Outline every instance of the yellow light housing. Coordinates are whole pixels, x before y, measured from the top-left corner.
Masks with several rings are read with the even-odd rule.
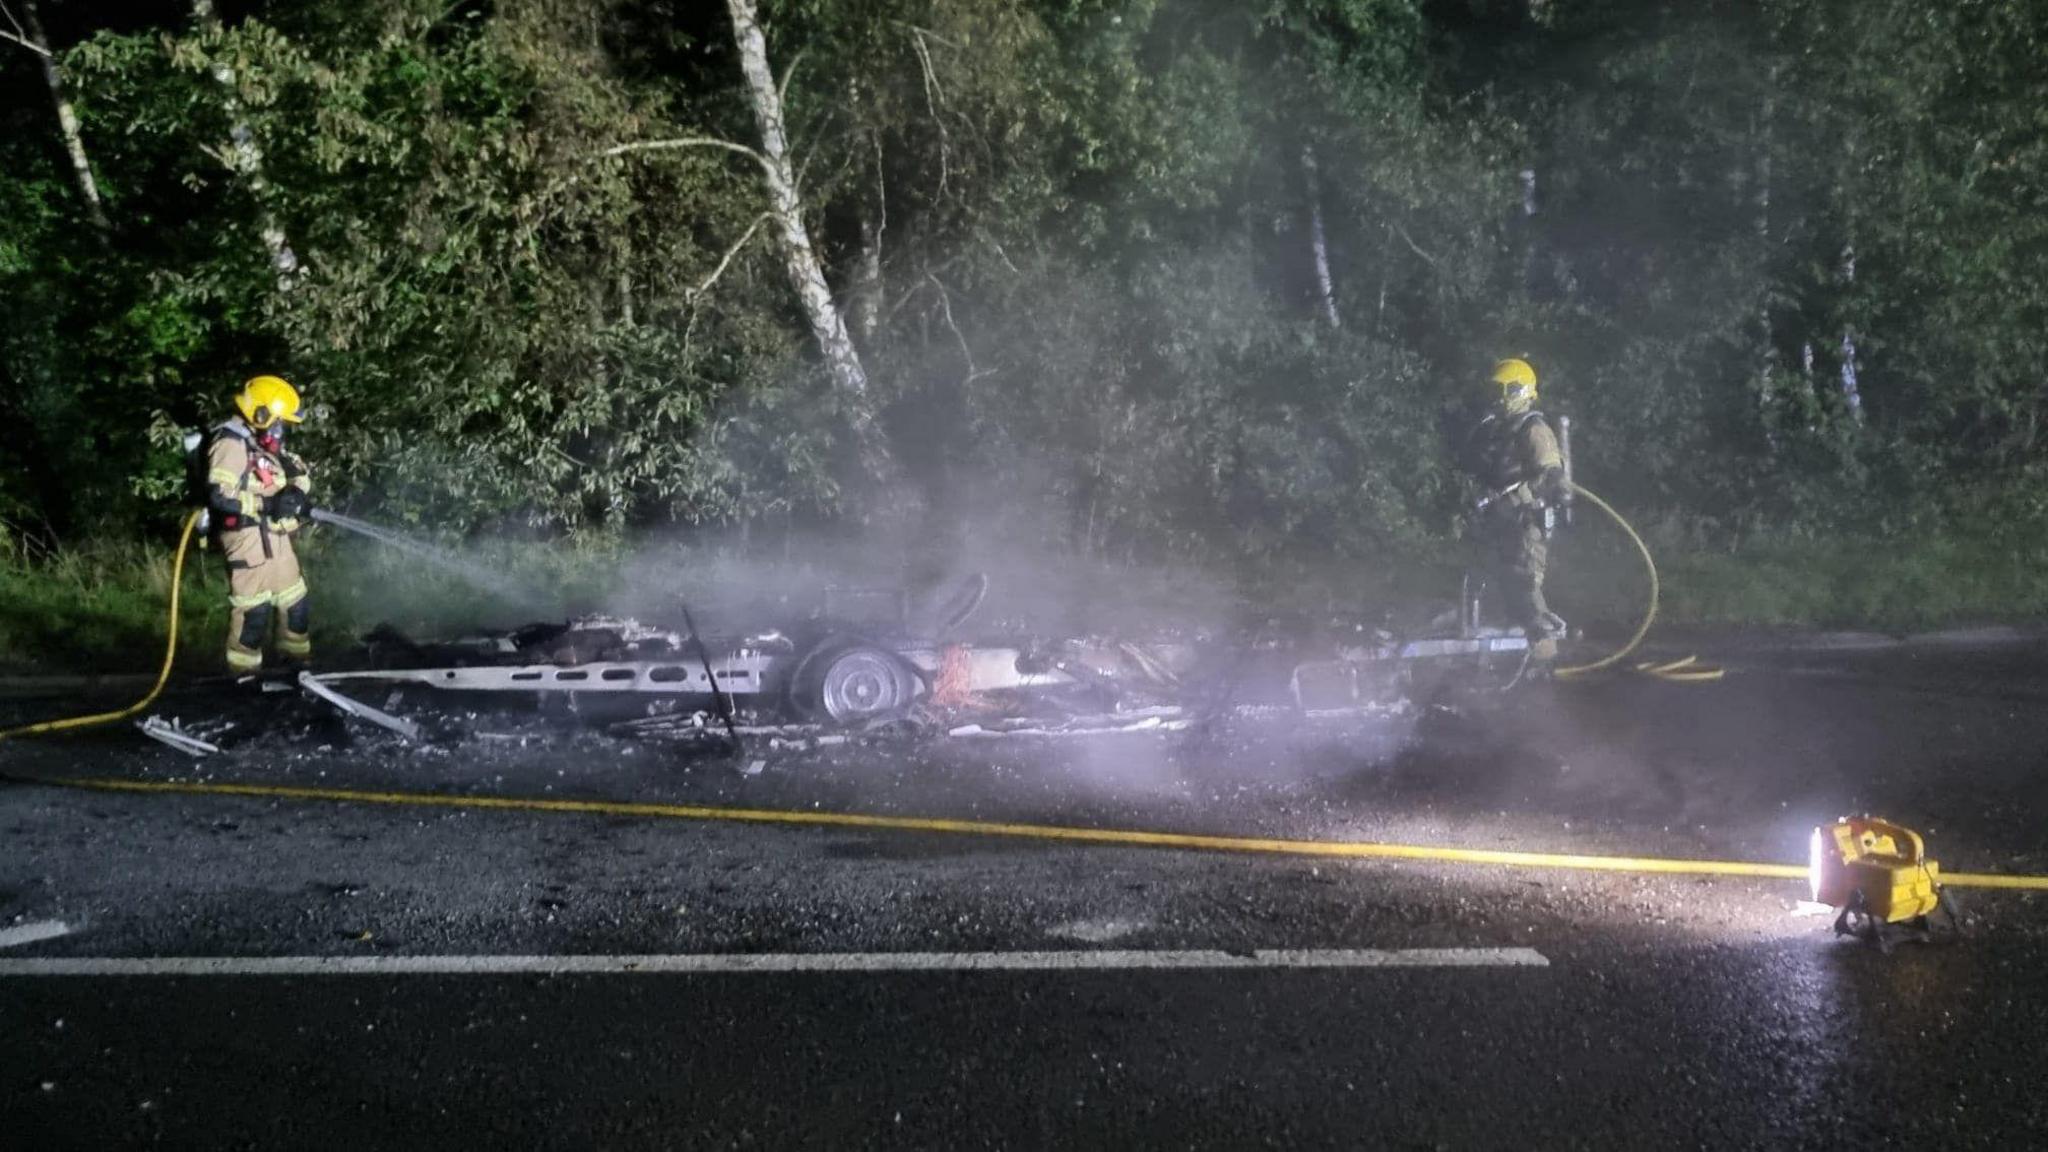
[[[1939,864],[1926,856],[1922,836],[1906,828],[1874,816],[1846,817],[1833,824],[1814,829],[1810,847],[1810,882],[1814,900],[1832,907],[1860,913],[1882,923],[1900,923],[1924,917],[1940,905]]]

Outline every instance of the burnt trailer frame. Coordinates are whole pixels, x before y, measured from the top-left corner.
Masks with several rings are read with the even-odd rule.
[[[1008,701],[1081,694],[1099,708],[1188,703],[1208,709],[1235,698],[1284,703],[1311,715],[1380,703],[1455,671],[1492,672],[1487,682],[1504,686],[1518,677],[1529,646],[1518,630],[1462,627],[1446,634],[1327,646],[1311,660],[1278,646],[1101,640],[959,643],[833,627],[817,628],[803,641],[774,632],[732,640],[686,638],[618,620],[592,617],[566,626],[549,639],[565,642],[523,646],[508,635],[476,641],[447,662],[305,674],[302,688],[355,716],[370,708],[347,694],[377,687],[539,698],[648,700],[650,713],[664,700],[713,702],[721,695],[759,717],[789,718],[846,727],[899,716],[916,706],[995,698]],[[627,652],[587,659],[576,638],[590,635],[638,637],[603,645]],[[1219,689],[1218,662],[1230,665]]]

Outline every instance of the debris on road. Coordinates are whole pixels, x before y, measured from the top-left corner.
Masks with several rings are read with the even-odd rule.
[[[148,737],[196,759],[220,752],[219,746],[189,731],[177,720],[167,722],[158,716],[153,715],[137,723],[137,728]]]
[[[303,690],[325,701],[346,714],[368,721],[398,734],[408,741],[417,741],[420,735],[418,725],[414,722],[373,707],[347,696],[328,686],[312,672],[301,672],[297,681]]]

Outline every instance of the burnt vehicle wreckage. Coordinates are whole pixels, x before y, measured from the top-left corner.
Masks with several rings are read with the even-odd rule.
[[[399,711],[442,693],[506,704],[523,699],[646,734],[723,735],[736,746],[744,730],[834,732],[908,731],[970,736],[1205,725],[1228,712],[1248,710],[1324,714],[1497,698],[1535,669],[1570,678],[1615,666],[1640,644],[1656,616],[1657,576],[1649,549],[1618,511],[1571,480],[1569,420],[1560,420],[1563,485],[1608,515],[1640,554],[1648,579],[1649,603],[1632,637],[1605,657],[1570,668],[1533,660],[1534,646],[1522,629],[1483,622],[1484,578],[1470,571],[1453,605],[1399,622],[1326,621],[1319,627],[1253,626],[1165,635],[1047,638],[1021,626],[971,627],[991,587],[987,574],[976,573],[918,603],[903,589],[826,589],[813,611],[769,613],[769,624],[719,636],[700,631],[686,606],[676,603],[684,628],[675,631],[625,618],[589,617],[445,643],[416,643],[384,629],[370,637],[370,667],[302,674],[299,687],[350,714],[416,738],[419,726]],[[1722,675],[1687,658],[1633,670],[1673,681],[1707,681]],[[383,708],[363,699],[382,690]]]
[[[959,736],[1205,726],[1225,714],[1249,712],[1341,713],[1496,698],[1534,673],[1565,679],[1612,669],[1639,646],[1657,614],[1655,563],[1639,534],[1605,501],[1571,481],[1569,421],[1559,419],[1566,521],[1573,497],[1582,497],[1608,515],[1640,554],[1648,580],[1649,600],[1635,633],[1614,652],[1585,664],[1559,667],[1548,636],[1543,654],[1522,629],[1482,623],[1483,577],[1469,571],[1454,607],[1401,624],[1392,613],[1375,625],[1348,619],[1292,629],[1272,620],[1228,629],[1188,629],[1164,635],[1049,638],[1025,624],[968,630],[990,589],[988,576],[978,572],[916,604],[908,591],[828,588],[811,611],[744,612],[717,622],[748,621],[723,634],[701,630],[680,598],[673,604],[680,628],[607,615],[536,624],[452,641],[415,641],[385,626],[367,636],[358,661],[285,681],[245,676],[268,691],[295,688],[340,713],[412,738],[460,733],[446,721],[465,712],[532,706],[644,735],[723,736],[736,748],[748,730],[844,739],[847,733],[936,733]],[[427,544],[326,509],[312,508],[309,518],[394,546],[492,590],[496,581]],[[175,598],[163,674],[145,699],[120,712],[32,725],[22,731],[44,731],[133,717],[161,692],[177,644]],[[140,725],[147,736],[194,756],[218,750],[207,729],[156,722]],[[1723,674],[1688,657],[1632,670],[1675,682],[1709,681]],[[201,509],[187,523],[176,563],[181,565]]]
[[[384,628],[367,636],[362,667],[299,674],[297,687],[344,713],[417,739],[423,730],[415,715],[526,706],[646,736],[721,737],[892,733],[963,737],[1187,728],[1233,711],[1329,714],[1499,693],[1522,677],[1530,646],[1518,630],[1481,625],[1471,602],[1405,634],[1353,624],[1316,630],[1263,627],[1225,636],[1039,638],[999,626],[973,632],[970,625],[989,588],[987,576],[975,573],[921,612],[904,591],[829,589],[803,618],[731,636],[672,630],[620,617],[585,617],[442,642],[417,642]]]

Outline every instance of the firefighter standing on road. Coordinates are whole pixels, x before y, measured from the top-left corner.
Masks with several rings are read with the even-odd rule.
[[[1476,530],[1490,572],[1502,591],[1509,615],[1529,639],[1531,663],[1546,665],[1556,659],[1558,639],[1565,633],[1565,622],[1548,609],[1543,591],[1550,533],[1557,509],[1568,496],[1563,459],[1556,433],[1542,413],[1534,409],[1538,380],[1532,367],[1523,359],[1506,359],[1496,364],[1491,379],[1496,401],[1490,413],[1473,429],[1467,444],[1468,465],[1487,489],[1476,511]]]
[[[277,624],[276,651],[289,664],[306,664],[311,655],[307,590],[291,538],[310,511],[310,477],[305,463],[283,447],[285,428],[303,421],[299,394],[286,380],[268,375],[251,378],[233,399],[239,415],[214,429],[207,450],[207,501],[214,533],[227,561],[231,612],[226,648],[227,667],[236,674],[260,671],[274,618]]]

